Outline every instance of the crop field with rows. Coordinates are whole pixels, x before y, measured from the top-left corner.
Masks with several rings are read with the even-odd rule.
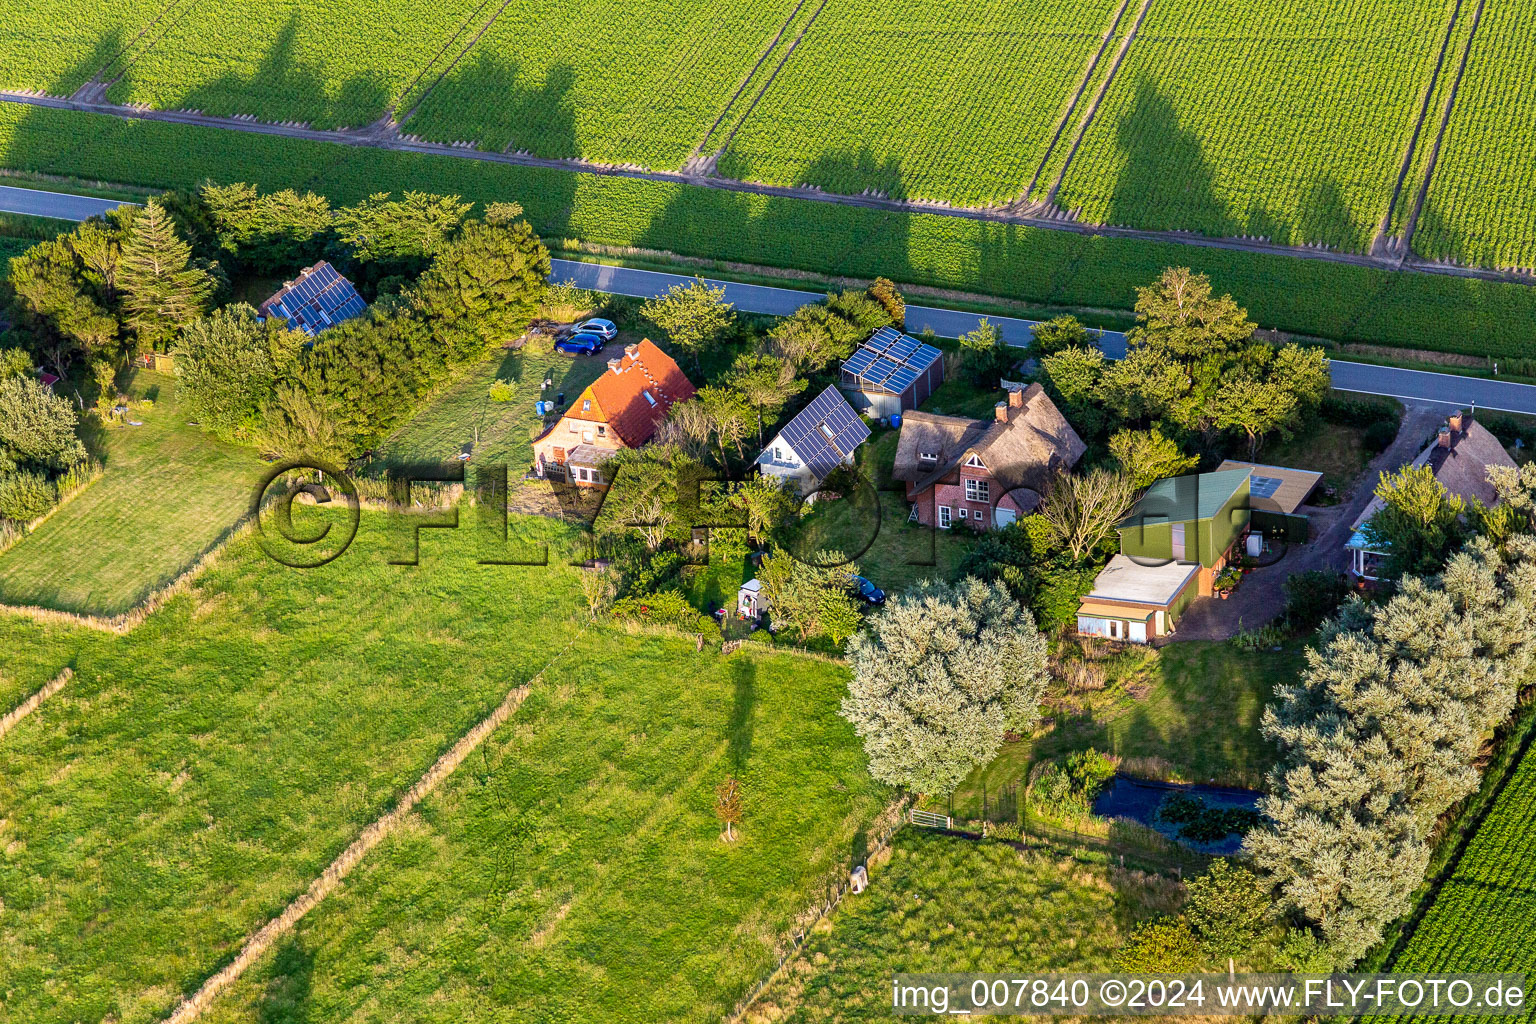
[[[1217,289],[1234,294],[1263,327],[1340,339],[1500,357],[1536,357],[1536,288],[1451,276],[1389,272],[1369,267],[1152,241],[1086,235],[930,214],[910,214],[716,190],[676,183],[593,175],[258,135],[241,136],[237,147],[221,129],[112,118],[103,115],[0,104],[0,166],[33,173],[62,174],[157,188],[192,187],[204,179],[253,182],[264,190],[313,188],[343,206],[381,189],[451,192],[479,202],[515,200],[524,204],[536,229],[557,248],[568,238],[600,245],[668,250],[683,255],[858,277],[888,276],[899,282],[997,295],[1041,304],[1128,309],[1136,290],[1169,265],[1185,265],[1210,275]]]
[[[1415,240],[1415,249],[1426,257],[1493,266],[1536,268],[1536,6],[1519,0],[1489,0],[1471,50]]]
[[[712,4],[689,0],[512,0],[481,38],[439,82],[434,75],[402,103],[402,113],[418,108],[403,126],[406,131],[434,141],[476,140],[484,150],[525,150],[541,157],[580,157],[599,162],[675,168],[684,162],[797,7],[794,0],[724,0]]]
[[[317,2],[233,0],[211,5],[180,0],[181,6],[114,61],[103,80],[117,79],[108,92],[109,100],[168,109],[193,109],[216,115],[251,114],[267,121],[298,120],[324,128],[369,124],[383,115],[483,5],[485,0],[321,0]]]
[[[808,184],[847,194],[873,189],[890,196],[944,201],[967,206],[1006,204],[1021,195],[1043,158],[1058,124],[1121,5],[1117,0],[993,0],[961,6],[918,0],[856,0],[827,5],[743,122],[721,158],[718,170],[725,176],[782,185]]]
[[[61,96],[71,95],[88,81],[139,34],[166,5],[166,0],[0,0],[0,89],[39,91]]]
[[[1391,968],[1403,973],[1530,972],[1536,969],[1536,935],[1530,924],[1536,917],[1536,851],[1530,840],[1536,832],[1536,753],[1532,751],[1520,763],[1407,944]]]
[[[1282,244],[1320,244],[1364,252],[1386,212],[1400,164],[1436,61],[1454,0],[1155,0],[1068,170],[1057,201],[1090,222],[1228,236],[1260,236]]]

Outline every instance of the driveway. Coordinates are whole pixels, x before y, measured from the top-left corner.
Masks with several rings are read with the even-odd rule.
[[[1309,517],[1313,540],[1290,551],[1276,563],[1250,572],[1227,601],[1200,597],[1186,611],[1169,642],[1226,640],[1243,629],[1256,629],[1271,622],[1285,610],[1284,584],[1290,575],[1320,569],[1344,572],[1349,566],[1345,547],[1352,525],[1369,502],[1382,472],[1392,471],[1411,461],[1422,449],[1426,438],[1444,418],[1443,408],[1420,404],[1406,406],[1400,429],[1392,444],[1372,461],[1352,483],[1342,503],[1329,507],[1303,506],[1299,511]]]

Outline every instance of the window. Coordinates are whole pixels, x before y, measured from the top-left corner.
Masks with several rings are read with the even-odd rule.
[[[568,420],[568,430],[570,433],[574,433],[578,432],[578,424],[573,420]]]
[[[969,467],[985,468],[979,457],[973,454],[966,462],[965,465]]]
[[[938,526],[942,529],[949,529],[951,526],[951,518],[952,510],[950,506],[938,506],[937,510],[938,518]]]
[[[597,425],[597,436],[602,437],[606,437],[606,425]]]
[[[655,399],[647,389],[641,392],[643,396],[650,406],[654,407],[657,403]]]
[[[591,443],[593,440],[593,435],[591,430],[584,430],[582,433],[582,439],[584,443]]]
[[[939,454],[931,452],[919,452],[919,458],[921,461],[932,462],[936,462]]]
[[[1121,639],[1121,622],[1117,620],[1111,619],[1107,622],[1108,628],[1108,634],[1111,639]]]
[[[782,449],[776,445],[773,449],[773,460],[776,462],[783,462],[783,456]]]
[[[1186,556],[1186,542],[1185,529],[1186,523],[1176,523],[1171,525],[1171,557],[1176,561],[1184,561]]]
[[[967,519],[969,515],[969,510],[963,506],[959,508],[959,517],[962,519]]]
[[[583,400],[582,407],[583,411],[590,411],[591,407],[591,400]]]
[[[829,425],[824,422],[819,425],[820,431],[826,440],[830,441],[834,441],[836,436],[835,433]]]
[[[987,480],[966,479],[965,483],[967,500],[975,502],[989,502],[989,485]]]

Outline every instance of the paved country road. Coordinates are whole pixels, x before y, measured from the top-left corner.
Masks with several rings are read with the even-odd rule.
[[[1410,402],[1483,408],[1536,415],[1536,386],[1493,380],[1333,360],[1331,366],[1334,386],[1342,390],[1387,396]],[[687,276],[576,261],[555,259],[553,280],[574,282],[578,287],[645,299],[663,293],[671,286],[693,280]],[[116,201],[0,185],[0,211],[79,221],[121,205]],[[726,287],[726,298],[742,311],[772,315],[787,315],[805,304],[823,300],[820,292],[710,280],[709,284]],[[942,337],[956,337],[975,329],[982,315],[955,310],[907,305],[907,328],[918,333],[929,328]],[[1032,320],[989,315],[985,318],[998,326],[1009,345],[1028,345]],[[1126,340],[1121,332],[1102,332],[1101,346],[1111,359],[1124,356]]]
[[[1410,402],[1506,411],[1536,415],[1536,386],[1470,377],[1331,360],[1332,385],[1341,390],[1387,396]],[[580,287],[621,295],[648,298],[662,293],[674,285],[694,280],[686,276],[559,259],[554,260],[553,281],[568,281]],[[823,300],[822,293],[706,279],[710,285],[726,287],[725,298],[742,311],[786,316],[802,305]],[[907,330],[919,333],[929,327],[942,337],[956,337],[975,329],[983,315],[956,310],[907,305]],[[1028,345],[1034,321],[986,314],[986,320],[999,326],[1009,345]],[[1100,345],[1110,358],[1123,358],[1127,341],[1123,332],[1102,332]]]
[[[102,214],[121,205],[120,201],[8,186],[0,186],[0,212],[5,212],[73,221],[83,220],[95,215]]]

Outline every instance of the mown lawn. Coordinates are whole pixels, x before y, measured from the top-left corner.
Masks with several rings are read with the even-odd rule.
[[[400,1019],[494,1019],[560,1005],[567,1019],[674,1019],[695,1005],[718,1015],[755,979],[784,923],[809,900],[808,885],[841,858],[887,796],[868,779],[852,730],[834,714],[846,678],[838,665],[750,653],[698,655],[690,643],[590,630],[567,558],[570,531],[546,520],[513,519],[516,540],[551,542],[549,568],[477,565],[478,541],[468,529],[423,534],[421,567],[391,566],[383,514],[364,512],[357,542],[323,569],[289,570],[268,559],[252,539],[240,539],[184,593],[126,637],[89,634],[0,617],[0,661],[28,651],[27,685],[73,660],[79,676],[1,742],[0,989],[6,1019],[47,1022],[156,1020],[225,961],[246,935],[287,904],[461,734],[574,640],[522,709],[328,906],[221,1013],[236,1019],[317,1021],[389,1011]],[[742,777],[746,795],[745,841],[726,848],[711,814],[713,788],[728,771]],[[299,988],[315,997],[278,1012]]]
[[[803,558],[813,560],[818,552],[837,551],[859,564],[862,574],[893,595],[926,579],[951,580],[972,543],[972,534],[962,529],[943,531],[908,522],[909,508],[900,485],[889,479],[899,433],[894,430],[877,430],[866,444],[858,448],[857,463],[861,475],[874,483],[838,500],[820,502],[789,532],[788,547]]]
[[[253,451],[217,442],[190,423],[175,397],[176,382],[173,376],[140,370],[128,389],[133,400],[153,399],[153,408],[132,407],[128,418],[141,421],[142,426],[116,425],[103,429],[90,442],[105,465],[105,475],[65,505],[33,533],[0,557],[0,602],[106,615],[118,614],[141,602],[148,594],[177,576],[243,516],[264,468]]]
[[[1032,737],[1005,744],[995,760],[973,772],[956,792],[951,803],[955,815],[968,818],[996,810],[998,793],[1023,778],[1036,763],[1090,747],[1122,757],[1122,768],[1132,774],[1169,780],[1261,788],[1276,753],[1259,733],[1259,722],[1276,686],[1296,680],[1304,663],[1303,644],[1294,641],[1281,651],[1246,652],[1228,643],[1189,642],[1171,644],[1158,650],[1129,646],[1099,662],[1104,681],[1101,689],[1064,693],[1061,681],[1054,681],[1049,722]]]
[[[752,1024],[891,1020],[891,978],[897,972],[1103,972],[1136,923],[1178,906],[1180,889],[1169,879],[1054,859],[1041,852],[1024,853],[999,842],[982,843],[907,827],[895,837],[889,859],[872,863],[870,888],[863,894],[847,897],[829,919],[815,929],[798,956],[752,1006],[745,1019]]]
[[[81,649],[104,639],[103,635],[92,631],[57,624],[43,625],[22,619],[0,618],[0,715],[5,714],[67,667],[73,667]]]

